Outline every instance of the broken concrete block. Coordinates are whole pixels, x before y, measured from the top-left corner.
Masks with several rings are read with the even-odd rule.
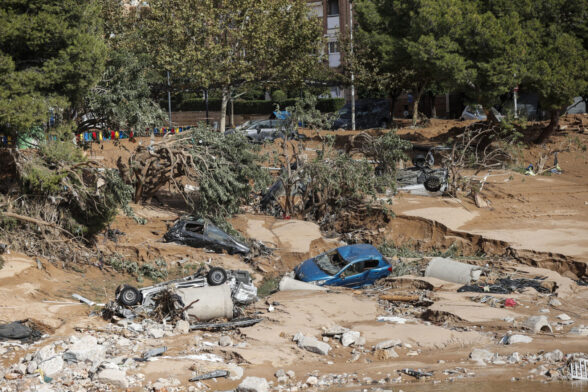
[[[326,291],[327,288],[309,283],[300,281],[289,277],[285,275],[281,280],[279,284],[279,291],[302,291],[306,290],[313,291]]]
[[[374,350],[381,350],[397,346],[399,346],[403,343],[400,340],[396,339],[390,339],[392,340],[388,340],[380,342],[374,346]]]
[[[588,327],[583,326],[585,325],[580,325],[580,326],[572,328],[569,333],[569,334],[573,335],[584,336],[588,336]]]
[[[550,325],[546,316],[533,316],[524,321],[523,327],[530,330],[534,333],[544,332],[548,332],[553,333],[552,327]]]
[[[311,376],[307,378],[306,383],[306,384],[310,386],[314,386],[318,384],[318,378],[315,376]]]
[[[331,348],[329,344],[319,341],[315,338],[311,336],[305,336],[298,341],[298,346],[308,351],[322,355],[327,355]]]
[[[266,379],[257,377],[246,377],[237,388],[237,392],[269,392],[270,387]]]
[[[348,331],[343,334],[341,340],[342,345],[345,347],[356,344],[357,342],[360,338],[360,332],[354,331]]]
[[[521,360],[520,356],[518,352],[514,352],[507,358],[507,362],[511,364],[515,364],[520,362]]]
[[[556,298],[551,298],[547,304],[553,307],[561,306],[562,303]]]
[[[95,366],[99,365],[105,358],[107,349],[104,345],[99,345],[96,338],[90,335],[85,335],[76,341],[64,354],[64,360],[72,362],[90,362]]]
[[[333,326],[326,328],[322,334],[323,336],[327,336],[331,337],[337,335],[341,335],[348,331],[349,331],[349,329],[341,326]]]
[[[487,350],[483,349],[474,349],[470,354],[469,358],[473,361],[482,362],[486,362],[492,360],[492,359],[494,355],[493,353]]]
[[[43,373],[45,375],[52,378],[58,375],[61,371],[63,367],[64,362],[61,356],[55,356],[39,364],[39,368]]]
[[[563,313],[559,315],[558,314],[557,318],[563,321],[567,321],[571,320],[571,317],[564,313]]]
[[[527,343],[531,343],[533,339],[532,338],[528,336],[522,335],[516,334],[518,335],[512,335],[508,337],[508,344]]]
[[[108,384],[116,387],[125,389],[128,388],[128,381],[126,377],[126,373],[118,369],[109,368],[105,368],[96,374],[95,380],[99,381],[97,382]]]
[[[179,320],[176,324],[173,330],[174,334],[179,335],[188,334],[190,331],[190,326],[187,320]]]
[[[232,346],[233,343],[231,338],[229,336],[225,335],[224,335],[219,338],[219,343],[218,341],[219,346],[223,347]]]
[[[556,350],[547,353],[543,355],[544,360],[548,361],[549,362],[559,362],[563,360],[564,359],[564,355],[562,351],[556,349]]]

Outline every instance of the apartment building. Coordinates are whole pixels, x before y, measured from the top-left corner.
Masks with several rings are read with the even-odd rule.
[[[322,19],[324,34],[327,41],[327,45],[325,49],[328,55],[328,60],[330,68],[336,68],[340,66],[341,62],[341,55],[339,42],[338,42],[340,34],[349,31],[350,13],[350,0],[324,0],[320,1],[312,0],[307,1],[312,10],[313,14]],[[332,86],[330,89],[330,95],[333,97],[347,98],[348,92],[338,86]]]

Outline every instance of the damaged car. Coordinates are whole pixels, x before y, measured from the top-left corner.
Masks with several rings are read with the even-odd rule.
[[[209,286],[219,286],[225,284],[229,284],[231,291],[231,296],[234,302],[241,304],[248,304],[257,301],[257,288],[254,286],[249,272],[241,270],[228,270],[218,267],[213,267],[204,274],[204,268],[200,268],[195,274],[186,277],[157,284],[139,289],[133,286],[125,284],[118,287],[115,293],[115,299],[118,304],[125,307],[141,306],[147,310],[155,308],[155,296],[165,290],[172,290],[180,293],[189,291],[191,289],[196,289]],[[179,300],[185,303],[179,294]]]
[[[447,191],[449,174],[447,168],[434,168],[434,158],[433,153],[435,149],[440,149],[444,147],[436,147],[428,150],[426,154],[420,153],[416,154],[412,161],[414,166],[404,169],[398,169],[396,177],[398,190],[407,192],[413,194],[420,194],[425,195],[432,194],[439,194]]]
[[[208,220],[203,218],[189,217],[178,220],[164,236],[165,242],[172,242],[187,245],[198,248],[206,248],[221,253],[226,250],[229,254],[239,254],[246,255],[250,253],[250,248],[246,245],[238,241],[223,231]]]
[[[355,245],[349,245],[333,249],[303,262],[294,269],[294,277],[299,280],[323,286],[340,286],[352,288],[357,288],[372,284],[377,280],[388,276],[392,271],[392,266],[381,254],[374,246],[367,244],[357,244]]]

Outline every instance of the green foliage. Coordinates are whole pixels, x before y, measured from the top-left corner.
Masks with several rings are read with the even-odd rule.
[[[264,276],[264,277],[258,288],[258,297],[264,298],[278,291],[279,285],[281,278],[280,276]]]
[[[287,98],[287,94],[284,91],[280,90],[275,90],[272,94],[272,100],[276,103],[282,104]]]
[[[35,198],[51,197],[56,201],[58,209],[62,209],[63,221],[66,229],[75,234],[84,235],[89,237],[104,229],[115,218],[118,208],[127,209],[133,194],[133,188],[125,184],[119,176],[117,171],[112,169],[100,170],[93,168],[77,148],[70,142],[57,141],[44,144],[39,149],[36,155],[22,164],[22,171],[20,175],[20,183],[23,194]]]
[[[0,3],[0,127],[14,135],[35,125],[44,124],[48,119],[51,108],[58,117],[70,117],[81,102],[84,96],[96,82],[103,69],[105,46],[102,37],[98,6],[94,0],[80,2],[73,0],[5,0]]]
[[[374,160],[383,175],[382,179],[388,184],[395,182],[396,174],[396,163],[401,160],[407,160],[406,151],[412,150],[412,144],[398,136],[395,130],[393,130],[377,138],[369,137],[365,139],[361,149],[367,158]]]
[[[281,102],[277,102],[261,100],[244,100],[238,99],[234,101],[234,114],[271,114],[275,109],[277,104],[283,108],[295,105],[298,99],[292,99],[288,98]],[[177,111],[203,111],[206,109],[205,100],[201,98],[187,97],[183,98],[177,97],[172,102],[172,110]],[[325,99],[318,99],[316,102],[316,107],[320,112],[327,113],[337,112],[345,103],[344,98],[329,98]],[[220,111],[221,107],[221,99],[209,99],[209,111]],[[167,101],[160,103],[161,107],[167,108]]]

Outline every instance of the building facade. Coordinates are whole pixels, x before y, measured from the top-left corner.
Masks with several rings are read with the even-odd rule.
[[[307,1],[312,10],[313,14],[322,19],[324,35],[327,42],[325,50],[328,55],[328,60],[330,68],[338,68],[341,64],[341,54],[339,40],[341,34],[349,31],[350,13],[350,0],[324,0],[320,1],[312,0]],[[331,97],[348,98],[349,92],[338,86],[330,86],[330,93]]]

